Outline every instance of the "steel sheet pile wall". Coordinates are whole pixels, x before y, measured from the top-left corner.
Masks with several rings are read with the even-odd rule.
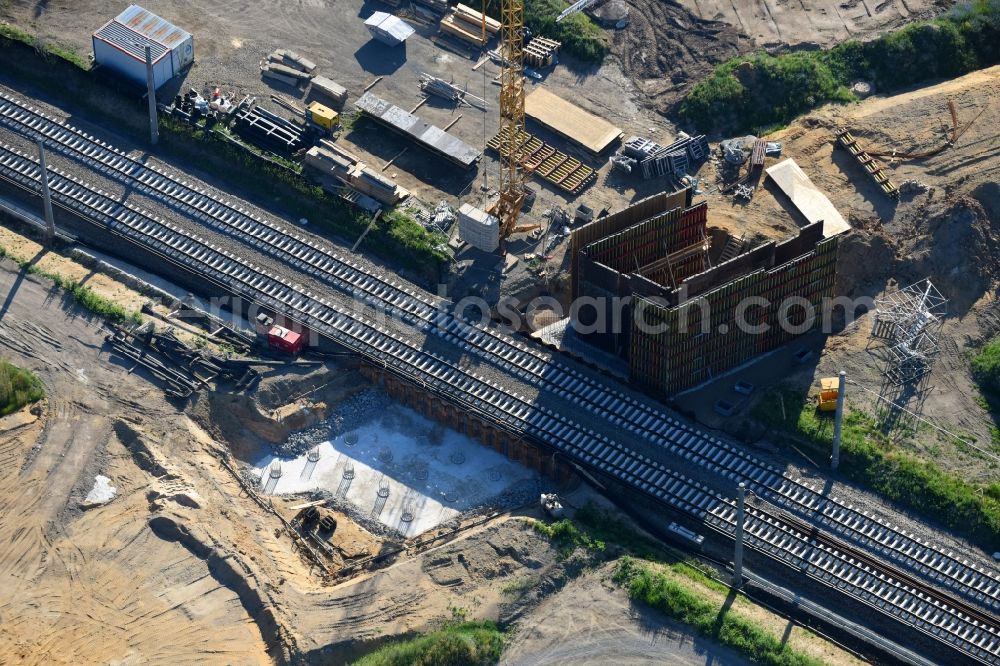
[[[703,202],[685,210],[677,208],[627,228],[622,231],[598,240],[585,247],[584,252],[592,259],[625,274],[642,269],[663,259],[665,255],[690,247],[704,239],[707,220],[707,203]],[[673,277],[678,283],[689,276],[705,269],[704,255],[688,257],[671,266]],[[643,269],[645,277],[653,278]],[[660,282],[672,287],[670,283]]]
[[[803,332],[792,328],[803,324],[807,315],[803,307],[790,308],[785,316],[793,327],[778,325],[783,302],[792,297],[804,298],[811,303],[818,318],[822,300],[833,295],[839,235],[818,241],[805,253],[776,266],[760,268],[719,285],[675,307],[666,307],[638,295],[635,307],[646,325],[633,329],[629,357],[631,378],[634,382],[659,394],[668,395],[690,387],[747,361],[756,355],[775,349]],[[752,297],[763,297],[769,304],[744,306],[743,320],[751,326],[737,326],[737,312],[743,302]],[[763,255],[776,258],[781,255],[772,244]],[[800,249],[799,238],[790,240],[789,249]],[[807,227],[802,233],[812,237],[812,229]],[[724,265],[708,272],[718,272]]]
[[[690,187],[671,193],[662,192],[644,199],[621,211],[594,221],[574,230],[571,235],[570,242],[572,293],[574,299],[580,295],[578,265],[581,251],[592,242],[650,218],[676,208],[686,208],[691,206],[693,193]]]

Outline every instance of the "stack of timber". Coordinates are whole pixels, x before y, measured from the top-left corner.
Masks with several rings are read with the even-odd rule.
[[[459,87],[444,80],[426,73],[421,73],[419,84],[422,91],[429,95],[434,95],[457,104],[466,104],[471,103],[481,108],[486,109],[486,103],[484,99],[471,94]]]
[[[409,196],[409,192],[370,168],[356,156],[339,148],[335,143],[322,139],[320,145],[310,148],[302,162],[311,175],[315,175],[325,189],[337,189],[339,194],[340,185],[345,185],[377,201],[387,205],[395,205]]]
[[[843,130],[837,136],[838,145],[847,150],[864,169],[886,195],[892,198],[899,198],[899,189],[889,178],[883,170],[883,166],[880,161],[871,156],[858,145],[857,141],[849,131]]]
[[[527,132],[521,132],[518,136],[516,153],[519,157],[519,163],[528,172],[536,175],[571,194],[578,194],[597,178],[594,169],[550,146]],[[501,146],[505,144],[502,140],[506,135],[505,130],[495,136],[487,143],[488,147],[497,152],[501,153]],[[510,157],[505,152],[503,157]]]
[[[444,15],[448,10],[448,4],[447,0],[414,0],[414,3],[426,8],[438,16]]]
[[[293,87],[297,87],[302,84],[307,83],[313,78],[312,74],[280,63],[269,60],[261,63],[260,67],[263,78],[280,82]]]
[[[551,65],[558,51],[561,46],[561,42],[542,37],[534,37],[524,48],[524,57],[527,64],[537,68],[543,68]]]
[[[463,4],[457,4],[452,11],[441,20],[440,27],[441,32],[477,46],[482,46],[500,31],[501,26],[500,22],[489,17],[485,17],[485,26],[486,40],[482,38],[483,28],[483,14]]]
[[[317,76],[312,79],[312,84],[311,91],[326,98],[333,102],[337,106],[341,107],[346,103],[348,96],[347,89],[328,78],[323,76]]]
[[[299,70],[306,73],[313,73],[317,66],[314,62],[305,58],[294,52],[286,49],[277,49],[268,56],[269,61],[282,64]]]

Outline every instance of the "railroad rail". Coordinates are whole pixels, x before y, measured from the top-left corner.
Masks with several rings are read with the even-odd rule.
[[[216,200],[213,196],[157,168],[132,159],[120,151],[0,92],[0,125],[35,140],[43,139],[56,151],[153,198],[218,231],[246,243],[371,306],[382,309],[426,333],[432,333],[472,355],[493,364],[544,391],[571,401],[598,417],[721,478],[746,481],[750,490],[796,515],[828,529],[848,541],[875,551],[908,571],[929,578],[938,585],[994,611],[1000,611],[1000,578],[950,553],[943,552],[918,537],[840,501],[729,444],[708,435],[607,384],[598,381],[493,328],[469,324],[448,310],[445,302],[386,277],[370,273],[350,259],[301,235],[298,231],[261,218],[233,204]]]
[[[405,341],[359,315],[349,315],[320,298],[269,275],[229,253],[109,197],[56,170],[50,170],[55,203],[236,294],[285,313],[402,377],[416,382],[504,428],[533,437],[565,455],[708,524],[732,534],[715,512],[727,504],[715,491],[539,405],[534,404]],[[789,492],[777,495],[792,511],[808,506],[834,520],[841,506],[819,495],[813,488],[774,476],[777,472],[714,438],[707,437],[620,393],[601,386],[571,368],[552,362],[534,350],[493,330],[472,326],[436,309],[432,325],[419,316],[425,325],[450,341],[499,355],[516,373],[532,379],[542,372],[549,378],[562,372],[561,396],[584,397],[590,411],[610,409],[616,399],[622,409],[611,420],[626,431],[653,441],[651,433],[665,434],[684,456],[708,469],[715,464],[726,478],[745,479],[766,489],[792,482]],[[996,663],[996,628],[979,625],[969,614],[945,604],[941,613],[954,615],[945,634],[949,643],[985,663]],[[38,194],[38,166],[29,158],[5,147],[0,153],[0,172],[5,180]],[[391,282],[365,274],[380,289],[367,291],[389,302],[401,299]],[[913,589],[895,594],[895,599],[920,605],[921,599]],[[426,311],[405,300],[399,307],[402,311],[424,315]],[[774,553],[775,544],[764,539],[762,552]],[[889,614],[903,606],[894,603],[878,609]],[[913,616],[931,626],[941,627],[930,619]],[[417,299],[425,306],[430,299],[421,296]],[[857,523],[867,520],[855,511]],[[853,532],[844,530],[846,538],[855,538]],[[864,538],[878,539],[878,531]]]

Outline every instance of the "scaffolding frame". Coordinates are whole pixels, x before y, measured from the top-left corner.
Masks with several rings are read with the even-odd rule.
[[[898,386],[915,382],[930,372],[934,362],[940,351],[938,336],[947,312],[947,300],[933,284],[928,277],[900,289],[890,292],[875,300],[875,313],[870,339],[880,339],[886,342],[883,372],[889,381]]]

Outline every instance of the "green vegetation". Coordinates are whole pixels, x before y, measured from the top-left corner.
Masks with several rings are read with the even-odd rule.
[[[267,206],[276,206],[352,243],[367,227],[371,217],[315,186],[304,177],[298,164],[233,142],[225,131],[211,131],[160,115],[160,153],[174,156],[204,169],[230,185],[252,193]],[[12,64],[10,75],[24,78],[72,107],[95,116],[113,116],[118,130],[135,138],[146,138],[145,118],[134,98],[123,92],[113,80],[92,74],[88,62],[66,48],[38,40],[34,35],[9,25],[0,25],[0,59]],[[404,210],[394,210],[383,215],[364,240],[363,249],[408,268],[426,280],[438,280],[440,266],[450,260],[443,248],[447,241],[440,233],[428,231]]]
[[[955,7],[945,15],[933,20],[915,23],[868,42],[849,41],[828,50],[792,53],[778,56],[762,54],[736,58],[718,66],[711,75],[694,86],[678,107],[679,116],[704,131],[727,131],[757,130],[788,122],[796,116],[826,102],[847,102],[855,99],[847,87],[854,80],[871,80],[879,91],[888,92],[931,79],[956,76],[1000,62],[1000,0],[972,0]]]
[[[771,666],[819,666],[822,662],[792,650],[788,645],[783,645],[780,639],[743,617],[727,611],[720,605],[704,599],[693,590],[680,584],[651,565],[626,556],[621,559],[613,577],[614,581],[624,587],[632,600],[644,603],[695,629],[700,634],[742,653],[755,663]]]
[[[985,345],[971,357],[970,363],[973,376],[984,392],[1000,395],[1000,336]]]
[[[17,367],[4,360],[0,360],[0,416],[5,416],[19,409],[27,404],[36,402],[45,396],[45,391],[41,381],[31,372]]]
[[[587,63],[600,64],[606,56],[610,47],[609,41],[600,28],[584,12],[579,12],[556,24],[556,18],[570,3],[559,0],[529,0],[525,5],[525,22],[534,35],[541,35],[562,42],[561,51],[571,55]]]
[[[63,289],[81,306],[96,315],[118,324],[142,324],[142,315],[138,312],[130,312],[120,305],[95,293],[91,288],[76,281],[67,279],[58,274],[41,270],[35,264],[16,256],[9,254],[5,248],[0,247],[0,258],[10,258],[24,271],[49,279],[58,287]]]
[[[474,666],[494,664],[499,660],[504,646],[504,636],[491,621],[464,622],[447,625],[441,630],[404,641],[393,643],[379,649],[354,662],[355,666]]]
[[[539,533],[548,538],[558,547],[560,556],[564,558],[569,556],[576,548],[582,548],[593,553],[601,553],[605,547],[605,543],[598,539],[592,538],[590,534],[580,529],[575,522],[569,519],[563,519],[553,523],[547,523],[539,521],[532,521],[532,527]]]
[[[581,11],[556,24],[556,17],[572,3],[561,0],[526,0],[524,20],[533,35],[539,35],[560,41],[562,45],[559,52],[571,55],[588,64],[601,64],[609,51],[610,42],[599,26]],[[499,20],[500,16],[500,0],[486,0],[486,14]],[[480,4],[473,4],[473,8],[479,9]]]
[[[31,47],[46,60],[54,57],[65,61],[85,71],[90,70],[90,64],[88,60],[82,57],[73,50],[55,43],[50,42],[9,24],[0,24],[0,38],[16,41]]]
[[[976,484],[943,470],[933,462],[922,460],[902,450],[882,431],[871,417],[858,411],[852,411],[845,415],[842,435],[840,471],[848,477],[867,486],[900,505],[916,511],[991,550],[1000,548],[1000,483]],[[813,402],[789,392],[768,394],[754,410],[754,417],[770,427],[790,434],[818,459],[825,459],[829,454],[832,443],[832,419],[819,417]],[[780,403],[783,399],[784,412]]]

